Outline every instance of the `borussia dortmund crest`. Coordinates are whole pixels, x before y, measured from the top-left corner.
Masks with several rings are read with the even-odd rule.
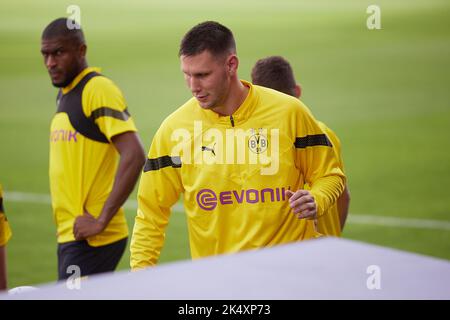
[[[257,132],[255,131],[257,130],[252,129],[252,132],[248,142],[248,146],[251,151],[257,154],[258,154],[262,153],[266,151],[268,147],[268,140],[265,135],[262,134],[263,130],[262,128],[259,128]]]

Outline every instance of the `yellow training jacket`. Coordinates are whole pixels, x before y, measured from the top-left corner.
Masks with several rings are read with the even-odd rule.
[[[101,75],[98,68],[86,68],[74,79],[70,85],[60,90],[57,100],[58,109],[52,119],[50,131],[50,150],[49,173],[53,212],[58,234],[58,243],[74,241],[73,228],[75,219],[86,210],[95,217],[99,217],[112,189],[119,159],[119,155],[111,140],[115,136],[130,131],[135,132],[136,128],[126,106],[125,100],[119,88],[109,79]],[[87,238],[89,244],[96,247],[112,243],[128,236],[128,230],[123,209],[121,207],[111,220],[106,228],[100,234]]]
[[[333,203],[344,188],[345,178],[327,137],[309,111],[299,100],[279,92],[242,81],[249,89],[248,97],[232,116],[220,116],[215,112],[201,108],[194,97],[168,117],[155,134],[141,178],[138,193],[138,209],[131,244],[131,268],[140,268],[156,264],[163,244],[171,208],[183,193],[188,225],[191,253],[193,258],[257,248],[312,238],[318,235],[311,220],[298,219],[290,209],[284,191],[302,189],[307,181],[317,202],[319,216]]]

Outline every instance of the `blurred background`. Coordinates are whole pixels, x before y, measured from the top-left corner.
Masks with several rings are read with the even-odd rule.
[[[0,181],[5,191],[4,205],[14,236],[8,244],[9,287],[56,281],[56,238],[49,197],[48,168],[49,124],[56,109],[55,100],[57,90],[51,84],[40,53],[40,36],[43,29],[53,18],[68,17],[67,6],[74,4],[81,8],[81,22],[88,44],[88,63],[97,66],[122,89],[147,151],[155,132],[164,118],[192,96],[185,86],[177,55],[180,39],[193,25],[206,20],[216,20],[229,27],[234,33],[237,43],[241,78],[249,81],[251,68],[258,59],[271,55],[282,55],[290,61],[303,91],[302,100],[316,116],[336,132],[342,142],[344,161],[352,198],[349,217],[342,237],[400,249],[450,260],[450,23],[450,3],[446,1],[308,1],[286,0],[208,1],[199,0],[181,1],[23,1],[2,0],[0,8]],[[178,205],[172,216],[160,263],[190,258],[185,216]],[[381,30],[368,30],[366,22],[370,15],[366,10],[370,4],[377,4],[381,10]],[[135,212],[136,190],[126,208],[131,233]],[[129,250],[120,262],[120,269],[129,269]]]

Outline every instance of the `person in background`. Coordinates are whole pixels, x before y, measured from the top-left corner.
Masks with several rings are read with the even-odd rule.
[[[128,236],[128,229],[122,206],[133,189],[145,160],[145,154],[134,123],[121,91],[111,80],[100,73],[100,69],[88,66],[86,55],[87,47],[82,28],[71,20],[60,18],[53,21],[44,29],[41,39],[41,53],[53,86],[59,88],[56,105],[57,109],[52,119],[50,133],[50,150],[49,173],[53,212],[57,227],[58,257],[58,279],[63,280],[71,276],[71,266],[78,266],[81,276],[114,271],[125,250]]]
[[[295,80],[294,74],[291,65],[287,60],[280,56],[271,56],[257,61],[252,70],[251,75],[253,84],[262,86],[276,90],[300,99],[301,93],[301,87]],[[346,183],[344,190],[335,203],[329,208],[328,212],[317,219],[318,231],[324,235],[333,236],[340,236],[344,228],[349,209],[350,199],[350,192]],[[336,134],[328,127],[324,123],[319,121],[319,125],[327,135],[332,144],[342,170],[344,170],[344,166],[342,158],[340,141]],[[308,188],[311,186],[305,186]]]

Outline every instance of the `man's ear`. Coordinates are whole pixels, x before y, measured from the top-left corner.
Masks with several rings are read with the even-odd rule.
[[[296,97],[299,98],[301,97],[301,91],[302,93],[301,86],[298,84],[297,83],[294,89],[294,92]]]
[[[231,77],[232,76],[236,74],[237,74],[237,70],[239,65],[239,60],[238,58],[234,53],[227,58],[227,70]]]
[[[86,56],[87,51],[87,47],[86,44],[81,44],[79,48],[80,56],[80,57],[85,58]]]

